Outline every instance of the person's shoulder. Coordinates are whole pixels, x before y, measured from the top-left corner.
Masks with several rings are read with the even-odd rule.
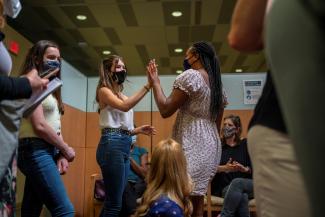
[[[196,76],[198,72],[196,70],[192,69],[187,69],[189,70],[186,70],[176,77],[179,78],[184,78]]]
[[[134,147],[134,150],[141,152],[147,152],[147,149],[144,147],[140,146],[136,144]]]
[[[155,216],[171,216],[178,217],[183,216],[183,211],[179,205],[174,201],[165,195],[161,195],[153,204],[151,208],[151,213],[155,214]]]

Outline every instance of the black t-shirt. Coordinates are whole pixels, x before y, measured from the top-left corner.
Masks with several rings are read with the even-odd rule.
[[[30,97],[32,93],[32,89],[29,81],[26,77],[12,78],[14,77],[2,76],[1,74],[0,79],[0,100],[9,99],[15,99],[28,98]]]
[[[287,133],[287,131],[279,104],[277,95],[272,79],[270,72],[267,72],[267,76],[265,85],[263,89],[262,94],[255,108],[253,117],[252,118],[250,122],[249,127],[250,128],[255,125],[262,125],[276,130],[285,133]]]
[[[225,165],[228,161],[231,157],[233,161],[237,161],[238,162],[244,166],[249,166],[252,170],[251,162],[248,151],[247,146],[247,141],[246,139],[242,139],[239,144],[233,147],[228,146],[230,145],[222,144],[222,154],[221,158],[220,165]],[[222,172],[216,174],[212,182],[212,194],[214,195],[221,196],[222,190],[225,187],[230,184],[231,181],[235,178],[252,178],[252,173],[232,172]]]

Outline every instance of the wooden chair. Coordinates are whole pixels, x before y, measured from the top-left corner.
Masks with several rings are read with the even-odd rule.
[[[100,210],[102,208],[103,204],[103,202],[98,200],[94,197],[94,193],[95,185],[96,180],[98,180],[102,179],[102,176],[99,174],[92,174],[91,177],[91,190],[89,199],[90,201],[90,217],[96,217],[100,215],[96,215],[96,210]]]
[[[223,205],[224,200],[223,198],[211,195],[211,181],[208,186],[208,189],[207,194],[204,200],[204,209],[207,213],[207,217],[212,217],[212,211],[221,212]],[[252,216],[256,216],[256,208],[255,199],[253,199],[249,201],[249,210],[252,214]]]

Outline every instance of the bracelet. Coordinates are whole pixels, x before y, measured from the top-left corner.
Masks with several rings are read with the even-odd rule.
[[[147,92],[151,91],[150,90],[150,88],[148,88],[145,84],[144,87]]]

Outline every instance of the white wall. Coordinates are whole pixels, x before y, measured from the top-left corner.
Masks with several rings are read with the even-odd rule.
[[[227,94],[229,103],[226,109],[231,110],[249,110],[254,109],[254,105],[245,105],[243,97],[243,80],[258,79],[262,79],[264,83],[266,77],[266,73],[238,73],[234,74],[222,74],[222,81]],[[125,95],[130,96],[141,88],[146,84],[146,76],[129,76],[126,81],[124,87],[124,91]],[[87,109],[88,112],[93,112],[97,110],[97,106],[95,102],[95,95],[98,79],[98,77],[92,77],[88,79],[88,86]],[[165,94],[167,97],[171,92],[173,83],[176,77],[176,75],[172,76],[160,76],[160,80]],[[151,95],[149,92],[134,108],[135,111],[151,111]],[[153,111],[158,111],[157,106],[152,98],[153,104]]]
[[[70,64],[63,60],[62,63],[61,71],[61,75],[63,83],[62,90],[62,98],[64,103],[69,105],[82,111],[86,111],[87,105],[87,77],[82,74]]]

